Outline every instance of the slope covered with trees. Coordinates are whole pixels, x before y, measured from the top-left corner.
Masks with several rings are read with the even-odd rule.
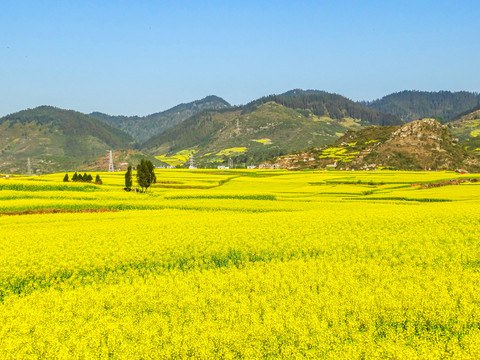
[[[360,119],[362,125],[397,125],[401,124],[400,119],[394,115],[382,113],[374,109],[370,109],[343,96],[323,91],[295,89],[282,94],[266,96],[247,104],[244,109],[244,112],[251,111],[261,104],[272,101],[285,106],[289,108],[305,110],[310,112],[317,116],[335,119],[349,118]]]
[[[401,124],[400,119],[365,107],[339,95],[316,91],[293,90],[281,95],[271,95],[252,102],[244,106],[220,111],[206,111],[193,116],[144,143],[142,149],[147,152],[169,158],[181,153],[182,157],[186,151],[194,152],[197,163],[201,166],[215,166],[220,163],[226,165],[230,157],[238,164],[258,163],[266,159],[293,151],[332,143],[349,129],[357,129],[365,125],[380,124]]]
[[[30,158],[32,171],[45,172],[64,170],[70,170],[93,159],[105,154],[106,150],[111,149],[128,148],[134,146],[134,141],[131,136],[121,131],[84,114],[74,111],[61,109],[49,106],[42,106],[37,108],[25,110],[0,118],[0,152],[1,156],[0,165],[0,171],[12,173],[19,172],[26,172],[28,158]]]
[[[403,122],[408,122],[419,119],[426,118],[435,118],[441,122],[446,122],[451,120],[459,114],[468,110],[480,104],[480,94],[463,91],[458,92],[442,91],[437,92],[415,91],[401,91],[370,102],[363,102],[367,107],[391,114],[401,118]]]
[[[223,99],[219,97],[211,95],[199,100],[184,104],[183,103],[165,111],[142,117],[138,116],[113,116],[97,112],[91,113],[90,116],[94,117],[112,126],[122,130],[129,134],[139,142],[143,142],[147,140],[151,137],[161,133],[167,129],[178,124],[187,118],[199,112],[209,109],[215,110],[229,108],[230,104]]]

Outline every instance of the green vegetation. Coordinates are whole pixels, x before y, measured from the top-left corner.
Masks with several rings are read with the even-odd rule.
[[[261,105],[272,101],[290,108],[304,110],[306,115],[311,113],[319,117],[325,117],[338,120],[343,119],[360,119],[364,125],[398,125],[401,123],[400,119],[393,115],[385,114],[352,101],[341,95],[329,93],[323,91],[311,90],[303,91],[305,90],[295,89],[280,95],[272,95],[261,98],[250,103],[244,107],[244,112],[248,112],[252,111]]]
[[[214,96],[208,96],[203,99],[184,104],[178,105],[168,110],[142,117],[136,116],[112,116],[97,112],[89,114],[99,120],[124,131],[140,142],[144,142],[153,136],[161,133],[167,129],[176,125],[191,116],[199,112],[210,109],[222,109],[229,108],[230,104],[221,98]]]
[[[132,176],[132,166],[129,165],[126,173],[125,174],[125,190],[127,191],[131,191],[133,185]]]
[[[72,169],[96,160],[106,154],[106,150],[114,148],[130,148],[134,145],[133,140],[128,134],[81,113],[47,106],[42,106],[37,108],[22,111],[0,118],[0,152],[1,156],[0,163],[0,172],[11,173],[27,173],[27,158],[31,158],[31,167],[34,173],[41,173]]]
[[[137,178],[137,182],[141,189],[141,192],[146,192],[151,185],[156,183],[156,176],[154,171],[154,167],[151,161],[144,159],[137,165],[137,172],[136,176]]]
[[[219,112],[208,111],[200,113],[186,120],[180,124],[149,140],[142,146],[145,152],[160,154],[157,159],[178,167],[188,159],[178,159],[184,152],[196,150],[195,161],[199,167],[215,167],[219,164],[227,165],[228,159],[232,158],[236,167],[259,163],[273,157],[283,155],[293,151],[332,143],[339,135],[349,130],[341,122],[334,119],[317,121],[317,116],[310,111],[289,108],[275,102],[269,102],[260,105],[251,111],[247,112],[236,109]],[[353,122],[350,128],[360,128],[361,124]]]
[[[77,174],[77,172],[75,172],[72,177],[71,181],[74,182],[85,182],[90,183],[94,180],[91,174],[84,173],[83,175],[81,174]],[[102,183],[102,180],[101,180],[99,175],[97,174],[95,179],[95,183],[99,185],[103,184]],[[64,182],[68,182],[68,172],[63,179]]]
[[[436,92],[414,91],[403,91],[388,95],[380,99],[370,102],[364,102],[363,104],[371,108],[387,113],[392,114],[400,118],[405,122],[416,120],[423,118],[435,118],[442,122],[450,121],[461,113],[471,109],[480,104],[480,94],[463,91],[458,92],[442,91]]]

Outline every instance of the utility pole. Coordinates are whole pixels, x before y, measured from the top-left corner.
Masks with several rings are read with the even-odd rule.
[[[28,175],[32,175],[31,164],[30,156],[29,158],[28,156],[27,163],[27,173]]]

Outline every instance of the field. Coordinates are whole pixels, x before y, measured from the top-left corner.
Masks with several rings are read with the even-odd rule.
[[[279,170],[218,171],[169,169],[156,171],[158,182],[145,194],[123,191],[124,173],[99,173],[104,185],[63,183],[63,174],[23,177],[0,178],[0,359],[262,359],[480,359],[480,174],[458,174],[451,172],[290,172]]]

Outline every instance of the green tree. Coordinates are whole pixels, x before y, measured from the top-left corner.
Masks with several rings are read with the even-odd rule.
[[[126,174],[125,172],[125,190],[130,192],[133,184],[132,175],[132,168],[129,164]]]
[[[82,181],[85,182],[89,181],[88,180],[88,176],[87,173],[84,173],[83,178],[82,176]]]
[[[66,173],[63,179],[63,182],[69,182],[69,178],[68,173]]]
[[[76,171],[72,177],[72,181],[76,182],[76,181],[80,180],[78,178],[78,175]]]
[[[142,192],[147,191],[150,186],[156,182],[156,177],[154,171],[154,167],[151,161],[145,159],[141,159],[141,163],[137,165],[137,182],[140,187]]]
[[[100,177],[99,174],[97,174],[95,180],[95,184],[100,185],[104,184],[103,183],[103,182]]]
[[[86,181],[89,182],[93,181],[93,178],[91,174],[88,174]]]

